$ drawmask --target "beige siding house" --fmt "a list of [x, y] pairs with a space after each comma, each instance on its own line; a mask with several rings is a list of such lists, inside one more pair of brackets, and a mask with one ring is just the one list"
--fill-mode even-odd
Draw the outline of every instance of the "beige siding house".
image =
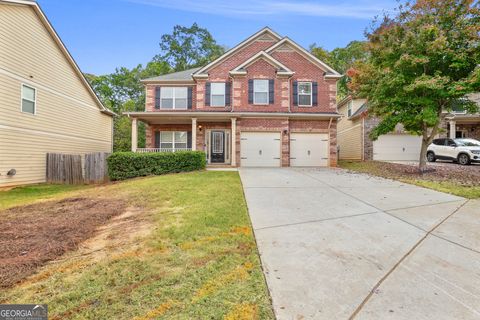
[[337, 129], [337, 134], [338, 156], [340, 160], [364, 160], [364, 119], [358, 116], [364, 107], [366, 100], [362, 99], [352, 99], [348, 97], [338, 103], [338, 112], [342, 117], [338, 120]]
[[[31, 1], [13, 0], [0, 0], [0, 187], [6, 186], [45, 182], [46, 152], [81, 154], [93, 152], [112, 152], [112, 118], [114, 114], [103, 106], [43, 13], [37, 3]], [[16, 175], [9, 175], [12, 171], [16, 170]]]

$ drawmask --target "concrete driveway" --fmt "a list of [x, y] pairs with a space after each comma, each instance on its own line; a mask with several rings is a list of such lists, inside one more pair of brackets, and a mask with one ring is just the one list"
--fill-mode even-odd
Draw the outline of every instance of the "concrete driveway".
[[250, 214], [275, 312], [279, 319], [480, 319], [480, 204], [465, 199], [402, 183], [333, 169], [253, 168], [241, 168], [240, 173]]

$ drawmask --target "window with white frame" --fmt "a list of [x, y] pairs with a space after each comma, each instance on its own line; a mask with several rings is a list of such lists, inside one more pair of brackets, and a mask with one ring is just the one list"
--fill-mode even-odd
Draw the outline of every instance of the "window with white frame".
[[347, 105], [347, 116], [350, 117], [352, 116], [352, 101], [349, 101]]
[[21, 95], [22, 99], [21, 104], [21, 111], [27, 113], [35, 114], [36, 112], [36, 89], [32, 87], [26, 85], [22, 85], [22, 90]]
[[310, 82], [299, 82], [298, 85], [298, 105], [301, 106], [312, 106], [312, 83]]
[[225, 83], [211, 83], [211, 101], [210, 105], [213, 106], [225, 106]]
[[160, 148], [163, 149], [182, 150], [186, 150], [188, 146], [187, 145], [187, 132], [183, 131], [161, 131], [160, 134]]
[[187, 109], [187, 99], [188, 91], [187, 87], [162, 87], [160, 94], [160, 109]]
[[270, 80], [267, 79], [263, 80], [254, 80], [254, 95], [253, 100], [254, 104], [259, 104], [263, 105], [268, 104], [269, 100], [269, 81]]

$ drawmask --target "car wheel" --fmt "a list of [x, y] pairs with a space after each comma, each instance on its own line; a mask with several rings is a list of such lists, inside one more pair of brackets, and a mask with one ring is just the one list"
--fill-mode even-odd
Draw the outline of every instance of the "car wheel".
[[469, 165], [470, 163], [470, 159], [468, 155], [463, 153], [458, 156], [458, 163], [462, 165]]
[[435, 156], [433, 152], [428, 152], [427, 155], [427, 161], [430, 162], [435, 162], [436, 160]]

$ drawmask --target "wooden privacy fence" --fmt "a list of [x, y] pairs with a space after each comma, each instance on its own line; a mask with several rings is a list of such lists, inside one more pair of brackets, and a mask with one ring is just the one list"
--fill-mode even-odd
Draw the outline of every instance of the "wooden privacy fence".
[[[108, 181], [107, 168], [107, 164], [106, 160], [110, 153], [94, 153], [83, 155], [85, 156], [79, 155], [51, 153], [47, 153], [46, 170], [46, 179], [48, 183], [67, 184], [99, 183]], [[84, 164], [84, 168], [82, 168], [82, 161]]]

